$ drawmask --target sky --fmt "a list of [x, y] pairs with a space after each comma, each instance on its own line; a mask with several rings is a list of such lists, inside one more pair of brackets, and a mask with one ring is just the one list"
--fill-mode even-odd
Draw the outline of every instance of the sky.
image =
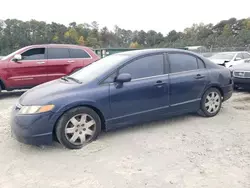
[[86, 0], [39, 0], [0, 0], [0, 19], [14, 18], [26, 21], [31, 19], [35, 19], [41, 21], [61, 23], [67, 25], [71, 22], [75, 21], [77, 23], [90, 23], [93, 21], [97, 21], [101, 27], [106, 25], [109, 29], [113, 29], [115, 24], [124, 29], [137, 30], [154, 30], [165, 34], [174, 29], [178, 31], [183, 31], [186, 27], [190, 27], [194, 23], [200, 23], [202, 22], [206, 24], [211, 23], [215, 24], [222, 20], [228, 19], [234, 17], [238, 19], [250, 17], [250, 0], [239, 0], [235, 1], [223, 0], [172, 0], [113, 0], [94, 0], [90, 1]]

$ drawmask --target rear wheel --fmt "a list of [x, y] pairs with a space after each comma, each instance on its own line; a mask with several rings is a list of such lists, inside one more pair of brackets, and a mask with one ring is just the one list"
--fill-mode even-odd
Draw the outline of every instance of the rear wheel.
[[209, 88], [204, 94], [201, 101], [201, 107], [198, 113], [203, 116], [208, 117], [212, 117], [216, 115], [220, 111], [222, 103], [222, 98], [221, 94], [219, 90], [215, 88]]
[[85, 145], [97, 138], [97, 137], [101, 131], [101, 122], [100, 118], [96, 112], [90, 108], [86, 107], [79, 107], [71, 110], [65, 113], [59, 120], [56, 126], [56, 135], [59, 142], [67, 148], [72, 149], [79, 149], [83, 147]]

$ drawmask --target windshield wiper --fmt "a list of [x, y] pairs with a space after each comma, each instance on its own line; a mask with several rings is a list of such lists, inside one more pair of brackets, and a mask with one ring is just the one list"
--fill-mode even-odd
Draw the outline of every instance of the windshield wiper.
[[66, 77], [62, 77], [59, 79], [61, 79], [68, 82], [68, 79]]
[[79, 84], [81, 84], [83, 83], [79, 80], [75, 78], [69, 76], [66, 76], [62, 78], [66, 80], [71, 80]]

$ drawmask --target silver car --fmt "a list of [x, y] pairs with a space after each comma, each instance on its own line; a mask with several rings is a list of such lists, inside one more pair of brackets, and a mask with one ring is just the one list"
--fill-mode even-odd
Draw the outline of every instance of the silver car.
[[250, 53], [245, 51], [240, 51], [242, 52], [224, 52], [218, 53], [210, 57], [209, 59], [216, 64], [224, 66], [228, 68], [237, 65], [244, 63], [250, 62]]

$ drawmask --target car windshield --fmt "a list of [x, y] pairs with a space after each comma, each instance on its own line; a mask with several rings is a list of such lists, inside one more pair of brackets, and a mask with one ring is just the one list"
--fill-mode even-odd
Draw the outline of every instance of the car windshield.
[[2, 58], [1, 60], [6, 60], [13, 56], [13, 55], [17, 54], [23, 50], [23, 49], [24, 48], [20, 49], [16, 51], [15, 51], [12, 53]]
[[235, 55], [235, 53], [218, 53], [216, 54], [212, 56], [211, 55], [211, 59], [216, 59], [227, 60], [231, 61]]
[[83, 83], [85, 83], [93, 80], [99, 76], [107, 71], [108, 71], [117, 65], [124, 60], [128, 58], [128, 56], [126, 55], [122, 55], [114, 54], [116, 55], [111, 55], [101, 59], [87, 66], [69, 76], [80, 81]]

